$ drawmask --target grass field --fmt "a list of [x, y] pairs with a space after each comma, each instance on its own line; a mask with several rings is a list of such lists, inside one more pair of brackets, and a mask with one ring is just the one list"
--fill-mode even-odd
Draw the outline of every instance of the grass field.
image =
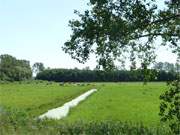
[[137, 122], [141, 122], [147, 125], [154, 125], [159, 124], [159, 115], [158, 117], [159, 109], [159, 103], [160, 105], [159, 97], [162, 92], [167, 89], [165, 83], [149, 83], [145, 86], [142, 85], [142, 83], [105, 83], [98, 92], [97, 92], [87, 100], [86, 101], [75, 108], [72, 109], [70, 115], [64, 120], [73, 121], [81, 121], [79, 120], [88, 121], [95, 121], [110, 120], [114, 120]]
[[34, 83], [26, 84], [28, 83], [23, 83], [21, 84], [17, 83], [1, 84], [0, 87], [0, 106], [3, 107], [9, 108], [22, 110], [26, 112], [31, 116], [37, 116], [45, 112], [49, 109], [60, 106], [72, 99], [83, 93], [91, 88], [93, 86], [84, 86], [68, 85], [62, 86], [58, 83], [47, 83], [43, 82], [45, 83], [37, 83], [39, 84]]
[[[158, 114], [159, 110], [159, 96], [166, 88], [165, 83], [149, 83], [145, 86], [142, 85], [142, 83], [99, 83], [95, 85], [98, 87], [98, 92], [95, 93], [86, 100], [76, 107], [72, 109], [69, 116], [64, 119], [71, 122], [76, 121], [93, 121], [112, 120], [116, 120], [138, 122], [142, 122], [150, 125], [159, 123], [159, 118]], [[60, 106], [66, 102], [67, 102], [88, 90], [93, 86], [78, 86], [69, 84], [65, 86], [61, 86], [57, 83], [55, 83], [48, 85], [46, 83], [32, 84], [22, 84], [13, 83], [9, 84], [5, 84], [1, 85], [0, 94], [0, 106], [15, 108], [27, 111], [31, 116], [36, 116], [52, 108]]]
[[[71, 133], [69, 132], [78, 133], [84, 132], [92, 134], [99, 132], [99, 134], [103, 134], [107, 132], [118, 133], [120, 132], [130, 134], [138, 134], [142, 132], [147, 133], [154, 133], [161, 134], [164, 132], [169, 135], [168, 130], [162, 130], [160, 132], [150, 128], [155, 127], [160, 127], [160, 120], [158, 115], [159, 111], [159, 98], [160, 94], [167, 89], [166, 83], [149, 83], [145, 86], [141, 83], [102, 83], [80, 84], [81, 85], [73, 84], [66, 84], [62, 86], [58, 83], [50, 83], [46, 82], [40, 83], [34, 82], [32, 83], [24, 83], [20, 84], [18, 83], [0, 84], [0, 107], [15, 109], [22, 111], [28, 114], [29, 119], [35, 118], [50, 109], [61, 106], [66, 102], [93, 88], [97, 88], [99, 90], [79, 104], [77, 107], [71, 109], [69, 115], [65, 118], [61, 120], [55, 121], [46, 121], [40, 124], [39, 122], [35, 122], [35, 125], [39, 128], [32, 129], [33, 122], [29, 122], [32, 124], [28, 124], [28, 127], [24, 127], [24, 123], [26, 126], [26, 120], [21, 120], [22, 115], [18, 113], [18, 117], [11, 117], [10, 115], [14, 113], [14, 112], [9, 115], [5, 115], [0, 122], [0, 127], [3, 134], [5, 133], [24, 132], [21, 134], [25, 134], [30, 131], [31, 134], [46, 134], [46, 131], [51, 134], [55, 134], [59, 132], [64, 132]], [[137, 126], [138, 122], [151, 129], [147, 129], [141, 126]], [[75, 124], [78, 122], [87, 123], [92, 123], [90, 124]], [[66, 124], [61, 126], [60, 125], [64, 123], [74, 124], [75, 125], [70, 125]], [[124, 122], [125, 122], [132, 123], [127, 125]], [[113, 122], [123, 122], [118, 124]], [[109, 128], [109, 132], [105, 130]], [[18, 126], [20, 127], [17, 132]], [[2, 127], [3, 123], [6, 123]], [[9, 118], [4, 118], [7, 116]], [[6, 132], [9, 130], [11, 132]], [[108, 123], [105, 121], [109, 121]], [[19, 126], [19, 122], [21, 125]], [[9, 123], [9, 127], [7, 126]], [[46, 130], [42, 129], [46, 128]], [[58, 126], [56, 125], [61, 124]]]

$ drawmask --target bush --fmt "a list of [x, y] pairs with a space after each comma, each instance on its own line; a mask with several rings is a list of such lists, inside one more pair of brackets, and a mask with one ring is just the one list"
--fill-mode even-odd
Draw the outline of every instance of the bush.
[[161, 95], [160, 98], [162, 101], [160, 105], [160, 111], [161, 121], [166, 122], [168, 122], [169, 126], [174, 133], [179, 135], [180, 133], [180, 80], [176, 80], [171, 83], [169, 83], [170, 87], [170, 89]]

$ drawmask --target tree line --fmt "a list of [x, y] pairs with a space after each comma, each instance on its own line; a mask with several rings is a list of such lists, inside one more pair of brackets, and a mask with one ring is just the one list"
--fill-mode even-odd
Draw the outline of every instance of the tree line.
[[28, 60], [20, 60], [12, 56], [7, 54], [2, 54], [4, 55], [0, 55], [0, 80], [3, 81], [19, 81], [32, 79], [32, 75], [34, 71], [35, 75], [37, 73], [44, 70], [44, 65], [42, 63], [38, 62], [34, 63], [34, 64], [31, 68], [30, 63]]
[[[12, 56], [7, 54], [3, 54], [5, 55], [0, 55], [0, 80], [9, 81], [19, 81], [31, 79], [33, 78], [32, 74], [34, 73], [36, 75], [35, 79], [52, 81], [61, 82], [105, 82], [136, 81], [144, 81], [145, 77], [146, 77], [143, 69], [123, 70], [119, 70], [117, 69], [109, 71], [99, 70], [97, 69], [91, 70], [87, 68], [81, 70], [77, 68], [73, 69], [49, 69], [51, 68], [45, 69], [45, 68], [43, 63], [39, 62], [34, 63], [32, 67], [30, 66], [30, 62], [26, 60], [19, 60]], [[179, 65], [166, 62], [158, 62], [160, 63], [155, 63], [152, 69], [147, 69], [149, 70], [145, 71], [149, 73], [148, 77], [148, 81], [171, 81], [175, 79], [176, 79], [176, 74], [178, 70]]]
[[[83, 70], [78, 69], [74, 68], [76, 69], [50, 69], [44, 70], [44, 71], [37, 74], [36, 79], [43, 80], [53, 81], [60, 82], [119, 82], [140, 81], [144, 81], [144, 71], [143, 69], [131, 70], [133, 71], [125, 70], [116, 70], [107, 72], [100, 70], [93, 70], [81, 69]], [[155, 69], [149, 69], [148, 71], [150, 72], [149, 77], [149, 81], [171, 81], [175, 79], [176, 79], [176, 72], [170, 72], [162, 71], [164, 70], [159, 71]]]

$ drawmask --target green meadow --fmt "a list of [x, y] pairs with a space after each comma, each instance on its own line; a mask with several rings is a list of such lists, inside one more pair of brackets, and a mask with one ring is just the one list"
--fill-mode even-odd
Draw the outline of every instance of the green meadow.
[[[36, 134], [40, 135], [49, 134], [74, 134], [78, 135], [80, 134], [95, 135], [110, 134], [114, 135], [119, 134], [129, 134], [138, 135], [143, 134], [152, 135], [168, 135], [171, 133], [165, 124], [160, 124], [159, 109], [160, 100], [159, 99], [160, 94], [167, 89], [166, 83], [148, 83], [147, 85], [143, 85], [143, 83], [60, 83], [40, 81], [33, 81], [31, 82], [21, 82], [0, 84], [0, 134], [6, 135], [13, 134], [23, 134], [32, 135]], [[92, 88], [96, 88], [98, 91], [89, 96], [88, 98], [75, 107], [71, 109], [67, 117], [59, 120], [48, 119], [40, 120], [36, 118], [51, 109], [58, 107], [84, 93]]]
[[69, 101], [92, 88], [96, 88], [99, 90], [94, 93], [84, 101], [82, 102], [76, 107], [71, 110], [69, 116], [60, 121], [76, 122], [74, 121], [83, 121], [87, 122], [92, 121], [101, 121], [105, 120], [120, 121], [130, 121], [135, 123], [140, 122], [149, 125], [159, 124], [159, 117], [158, 115], [160, 102], [159, 97], [162, 92], [167, 89], [166, 83], [149, 83], [145, 86], [141, 83], [102, 83], [80, 84], [68, 84], [62, 85], [58, 83], [32, 83], [28, 84], [24, 83], [21, 84], [17, 83], [12, 83], [8, 84], [1, 84], [0, 95], [0, 106], [10, 108], [26, 111], [30, 117], [36, 117], [41, 114], [53, 108], [58, 107]]
[[17, 82], [17, 83], [0, 84], [0, 105], [1, 107], [15, 109], [26, 112], [31, 117], [35, 117], [45, 112], [50, 109], [61, 106], [66, 102], [67, 102], [78, 96], [83, 93], [90, 89], [92, 86], [75, 85], [66, 84], [66, 85], [59, 83], [38, 82], [22, 83], [21, 84]]
[[104, 83], [96, 93], [95, 93], [84, 102], [79, 105], [71, 110], [70, 115], [66, 118], [63, 120], [72, 121], [101, 121], [105, 120], [116, 121], [124, 121], [122, 122], [130, 121], [136, 123], [143, 123], [150, 126], [157, 125], [159, 124], [160, 120], [159, 115], [158, 117], [159, 110], [159, 106], [160, 102], [159, 97], [162, 92], [167, 89], [165, 83], [149, 83], [145, 86], [144, 87], [142, 83]]

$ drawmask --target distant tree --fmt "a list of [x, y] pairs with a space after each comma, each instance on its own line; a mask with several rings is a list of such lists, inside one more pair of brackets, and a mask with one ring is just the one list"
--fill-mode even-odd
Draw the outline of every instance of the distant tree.
[[159, 71], [173, 72], [176, 72], [176, 64], [178, 63], [175, 64], [167, 62], [162, 63], [164, 62], [157, 62], [159, 63], [155, 63], [153, 68]]
[[84, 68], [82, 69], [84, 70], [90, 70], [90, 67], [88, 66]]
[[18, 60], [14, 57], [10, 55], [6, 54], [2, 55], [0, 55], [0, 80], [15, 81], [23, 80], [28, 79], [29, 79], [33, 76], [32, 75], [31, 69], [29, 61], [23, 60]]
[[180, 73], [180, 62], [177, 62], [175, 65], [175, 69], [177, 73]]
[[44, 64], [40, 62], [37, 62], [33, 64], [32, 68], [34, 73], [36, 74], [45, 70]]
[[165, 62], [164, 65], [164, 70], [168, 72], [175, 72], [175, 67], [173, 63], [171, 63]]
[[11, 70], [15, 64], [16, 59], [13, 57], [9, 55], [5, 54], [6, 55], [1, 55], [0, 58], [0, 78], [1, 80], [5, 80], [9, 79], [9, 77], [7, 77], [12, 75], [12, 70]]
[[155, 63], [153, 68], [157, 70], [158, 71], [163, 71], [164, 70], [163, 65], [164, 67], [164, 63], [162, 62], [157, 62], [159, 63]]

